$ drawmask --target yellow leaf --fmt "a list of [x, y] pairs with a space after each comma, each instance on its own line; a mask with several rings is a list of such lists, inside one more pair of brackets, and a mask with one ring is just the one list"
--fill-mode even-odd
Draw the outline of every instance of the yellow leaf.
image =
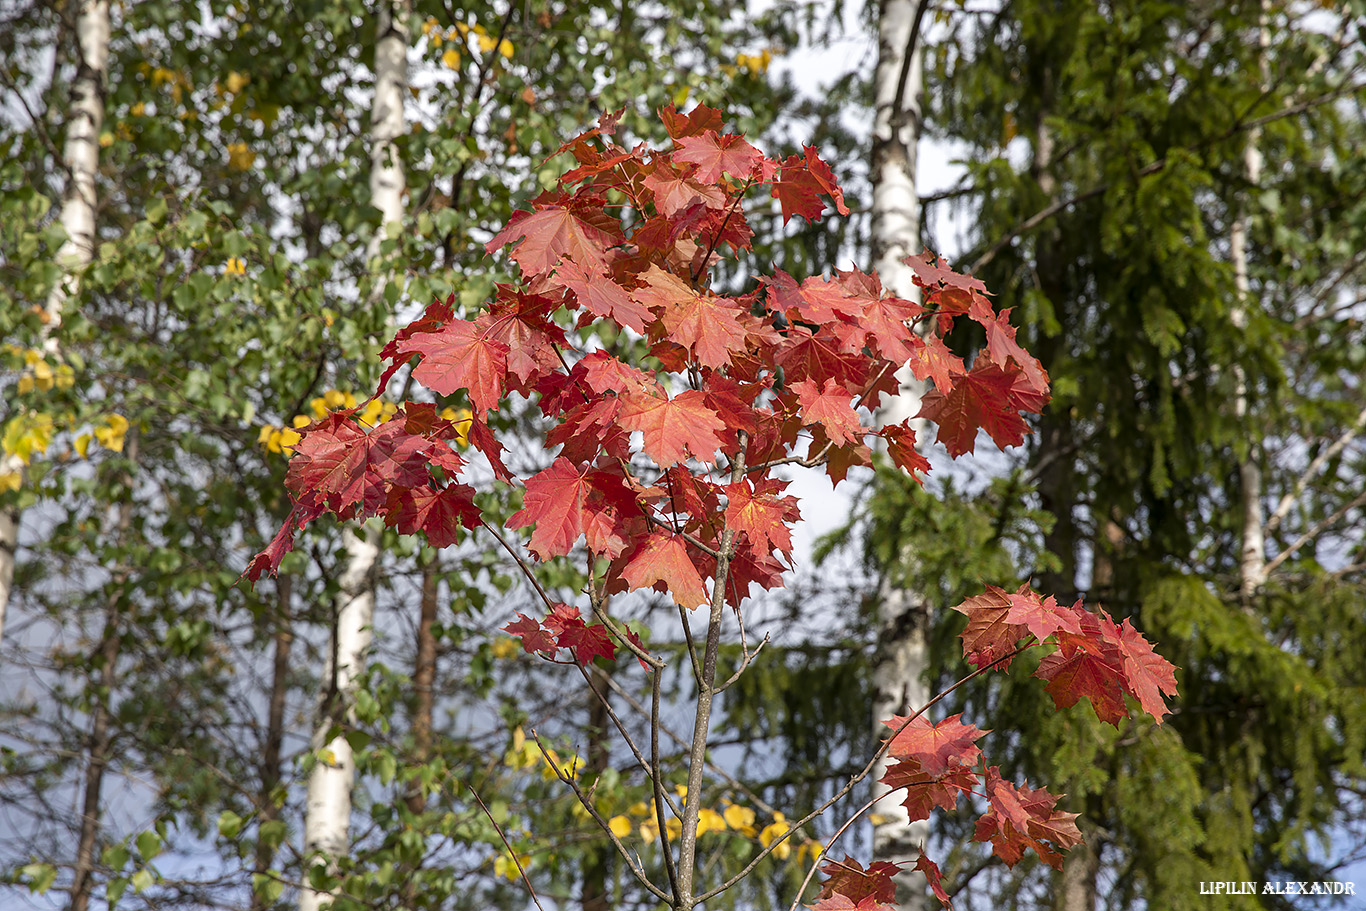
[[262, 426], [259, 433], [257, 443], [261, 445], [268, 443], [272, 434], [277, 429], [268, 424]]
[[73, 368], [69, 365], [63, 364], [58, 367], [56, 379], [56, 385], [59, 390], [63, 390], [71, 388], [74, 384], [75, 374]]
[[[788, 832], [790, 828], [783, 818], [781, 813], [775, 813], [775, 821], [760, 831], [759, 840], [762, 846], [767, 848]], [[782, 859], [786, 859], [790, 853], [790, 842], [784, 841], [774, 849], [775, 855]]]
[[303, 428], [309, 426], [313, 421], [305, 415], [296, 415], [291, 421], [293, 428]]
[[328, 407], [326, 401], [321, 397], [315, 397], [309, 402], [310, 407], [314, 413], [316, 419], [320, 420], [326, 416], [328, 411]]
[[224, 267], [224, 275], [237, 276], [245, 275], [246, 271], [244, 258], [234, 257], [227, 260]]
[[459, 70], [461, 65], [461, 55], [456, 49], [450, 48], [443, 52], [441, 59], [443, 65], [452, 70]]
[[735, 805], [731, 805], [726, 808], [723, 814], [724, 820], [731, 828], [750, 836], [755, 834], [754, 826], [755, 814], [752, 809]]
[[670, 817], [666, 822], [666, 832], [669, 840], [674, 841], [680, 838], [682, 833], [682, 821], [674, 817]]
[[80, 457], [85, 458], [90, 444], [94, 436], [90, 433], [83, 433], [77, 437], [73, 444], [73, 447]]
[[434, 47], [439, 47], [444, 40], [441, 32], [437, 31], [429, 35], [430, 44]]
[[504, 660], [515, 656], [521, 649], [517, 641], [509, 637], [499, 637], [493, 641], [490, 647], [491, 652], [496, 659]]
[[531, 860], [529, 855], [518, 854], [515, 863], [510, 855], [505, 852], [494, 861], [494, 870], [496, 875], [515, 881], [519, 879], [521, 875], [518, 869], [517, 862], [520, 862], [522, 869], [529, 868]]
[[227, 146], [228, 156], [228, 166], [230, 170], [245, 171], [252, 167], [257, 154], [249, 148], [244, 142], [232, 143]]
[[691, 86], [685, 84], [676, 88], [672, 94], [672, 99], [676, 107], [681, 107], [685, 105], [690, 94]]
[[54, 428], [52, 416], [41, 414], [21, 414], [10, 420], [6, 426], [2, 442], [5, 452], [14, 455], [25, 464], [29, 464], [33, 455], [43, 453], [50, 443]]
[[231, 93], [236, 94], [242, 90], [250, 81], [250, 75], [232, 71], [229, 74], [226, 80], [226, 88]]
[[639, 833], [642, 840], [648, 843], [657, 840], [659, 833], [657, 822], [653, 819], [647, 819], [640, 824], [639, 829]]
[[641, 801], [633, 804], [628, 808], [628, 813], [637, 816], [645, 816], [650, 814], [650, 808], [645, 802]]
[[514, 751], [520, 752], [525, 745], [526, 741], [525, 734], [522, 727], [518, 726], [513, 732], [512, 739], [512, 746]]
[[498, 50], [501, 56], [509, 60], [514, 55], [514, 47], [511, 42], [506, 39], [504, 39], [498, 43]]
[[674, 789], [677, 796], [682, 800], [686, 800], [688, 792], [688, 789], [686, 785], [676, 785]]
[[94, 428], [95, 439], [105, 448], [115, 452], [123, 451], [125, 436], [129, 426], [128, 420], [123, 416], [116, 414], [110, 414], [105, 419], [105, 426]]
[[721, 814], [710, 808], [702, 808], [699, 814], [697, 833], [699, 837], [711, 831], [725, 831], [727, 827]]
[[490, 51], [496, 46], [497, 42], [495, 38], [484, 33], [478, 35], [478, 46], [481, 53], [486, 53]]
[[20, 489], [22, 477], [21, 473], [17, 471], [9, 471], [7, 472], [0, 472], [0, 493], [11, 491], [17, 491]]
[[284, 429], [280, 431], [276, 441], [281, 448], [275, 451], [289, 450], [292, 452], [292, 447], [302, 440], [302, 435], [291, 429]]
[[340, 408], [345, 402], [345, 396], [338, 390], [334, 389], [330, 389], [324, 393], [323, 399], [328, 409]]
[[51, 389], [55, 383], [54, 372], [51, 366], [44, 361], [40, 361], [33, 366], [33, 376], [36, 386], [43, 391], [47, 391]]
[[17, 394], [22, 395], [29, 394], [35, 387], [35, 381], [32, 375], [25, 374], [20, 377], [17, 384]]
[[633, 829], [632, 824], [626, 816], [620, 815], [612, 817], [609, 821], [609, 827], [613, 835], [619, 839], [623, 839], [629, 836]]
[[137, 117], [141, 117], [145, 115], [145, 103], [141, 102], [138, 102], [130, 107], [130, 116]]
[[107, 132], [102, 132], [99, 138], [99, 146], [102, 148], [107, 148], [113, 145], [114, 139], [113, 133], [106, 131]]

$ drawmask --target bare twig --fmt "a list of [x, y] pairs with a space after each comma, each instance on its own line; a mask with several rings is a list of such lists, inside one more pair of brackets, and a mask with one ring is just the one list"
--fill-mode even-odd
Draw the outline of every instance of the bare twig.
[[1317, 523], [1305, 532], [1283, 551], [1267, 563], [1263, 573], [1268, 576], [1302, 547], [1338, 521], [1351, 510], [1366, 503], [1366, 490], [1354, 499], [1341, 507], [1329, 516]]
[[1284, 495], [1267, 521], [1265, 530], [1268, 535], [1274, 533], [1313, 478], [1324, 464], [1344, 449], [1366, 426], [1366, 408], [1363, 408], [1352, 425], [1345, 431], [1331, 445], [1312, 460], [1296, 481], [1294, 487]]
[[504, 844], [519, 872], [535, 904], [540, 911], [545, 911], [528, 877], [516, 852], [512, 847], [505, 834], [471, 783], [467, 782], [466, 787], [474, 797]]

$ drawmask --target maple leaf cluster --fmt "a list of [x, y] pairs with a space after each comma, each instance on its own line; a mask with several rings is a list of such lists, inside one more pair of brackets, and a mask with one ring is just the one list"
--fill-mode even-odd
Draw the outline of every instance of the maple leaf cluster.
[[[617, 145], [615, 115], [560, 147], [576, 164], [487, 243], [489, 253], [508, 247], [521, 280], [499, 286], [480, 312], [457, 315], [454, 296], [434, 302], [386, 346], [378, 397], [404, 368], [441, 403], [404, 402], [390, 418], [370, 426], [356, 409], [339, 410], [301, 432], [286, 478], [294, 509], [273, 541], [246, 569], [250, 579], [276, 570], [299, 530], [326, 512], [345, 520], [377, 515], [402, 534], [422, 532], [438, 548], [486, 522], [463, 475], [465, 444], [480, 452], [501, 482], [522, 488], [522, 505], [505, 526], [530, 530], [526, 546], [540, 561], [580, 553], [589, 563], [589, 597], [596, 610], [617, 593], [653, 588], [684, 608], [739, 606], [753, 588], [776, 589], [790, 563], [797, 502], [773, 471], [785, 463], [821, 467], [836, 482], [871, 459], [870, 442], [879, 440], [894, 463], [914, 474], [930, 470], [910, 421], [877, 428], [870, 416], [898, 387], [893, 375], [904, 364], [933, 386], [919, 416], [934, 421], [950, 455], [972, 452], [979, 430], [1000, 447], [1021, 444], [1028, 430], [1023, 414], [1039, 412], [1048, 401], [1048, 376], [1018, 343], [1007, 312], [995, 313], [982, 282], [955, 273], [931, 252], [909, 258], [923, 302], [889, 295], [875, 275], [853, 270], [798, 280], [779, 270], [747, 294], [723, 295], [710, 288], [710, 273], [722, 256], [749, 251], [753, 234], [742, 203], [754, 191], [765, 191], [786, 219], [849, 212], [830, 168], [812, 147], [780, 161], [766, 157], [742, 136], [724, 132], [720, 112], [701, 106], [688, 113], [661, 112], [672, 145], [662, 150]], [[1063, 611], [1031, 594], [992, 592], [969, 605], [968, 657], [988, 664], [1006, 656], [1027, 633], [1058, 645], [1039, 669], [1061, 706], [1087, 694], [1108, 721], [1132, 693], [1154, 715], [1171, 686], [1170, 670], [1132, 628], [1079, 610]], [[955, 718], [938, 724], [893, 718], [891, 779], [918, 818], [972, 790], [992, 806], [977, 830], [1009, 862], [1028, 846], [1050, 862], [1074, 840], [1075, 826], [1046, 792], [1014, 787], [985, 765], [975, 772], [977, 730]], [[638, 658], [646, 655], [638, 639], [547, 598], [543, 620], [521, 613], [504, 628], [531, 654], [583, 664], [614, 657], [622, 635]], [[545, 419], [549, 466], [523, 479], [508, 469], [488, 417], [514, 395], [535, 403]], [[943, 341], [961, 316], [983, 326], [987, 344], [968, 368]], [[852, 885], [848, 865], [825, 891], [854, 907], [882, 900], [884, 886]], [[438, 415], [449, 398], [470, 406], [473, 418], [458, 427]], [[619, 355], [639, 345], [649, 353], [630, 364]], [[923, 856], [919, 865], [938, 887], [937, 868]], [[881, 883], [884, 864], [857, 875]]]
[[1059, 709], [1071, 707], [1085, 695], [1102, 721], [1115, 725], [1128, 714], [1124, 696], [1131, 696], [1160, 723], [1168, 711], [1162, 698], [1177, 693], [1173, 666], [1153, 650], [1153, 646], [1125, 618], [1120, 625], [1104, 612], [1084, 610], [1080, 601], [1070, 607], [1058, 605], [1053, 597], [1043, 598], [1023, 585], [1014, 595], [990, 585], [984, 594], [973, 597], [953, 608], [970, 618], [962, 636], [965, 658], [979, 668], [993, 665], [1003, 670], [1009, 666], [1021, 640], [1030, 636], [1037, 643], [1048, 642], [1058, 647], [1043, 658], [1033, 675], [1047, 682], [1047, 689]]

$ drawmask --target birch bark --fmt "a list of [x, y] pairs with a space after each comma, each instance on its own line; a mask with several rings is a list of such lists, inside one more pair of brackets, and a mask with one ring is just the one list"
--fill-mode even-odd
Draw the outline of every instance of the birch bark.
[[[103, 124], [111, 27], [108, 0], [84, 0], [76, 18], [77, 68], [71, 91], [71, 102], [62, 161], [68, 175], [59, 219], [68, 237], [55, 256], [63, 274], [50, 293], [44, 307], [43, 354], [56, 358], [60, 354], [57, 335], [67, 303], [79, 293], [80, 274], [93, 258], [95, 239], [96, 182], [100, 133]], [[16, 507], [0, 507], [0, 639], [3, 635], [6, 611], [12, 590], [21, 515]], [[24, 463], [14, 455], [5, 455], [0, 466], [0, 475], [23, 471]]]
[[[1246, 606], [1267, 578], [1265, 532], [1262, 505], [1262, 475], [1256, 452], [1258, 441], [1254, 435], [1245, 454], [1239, 462], [1242, 532], [1240, 555], [1240, 598]], [[1249, 320], [1248, 309], [1252, 302], [1248, 257], [1249, 207], [1245, 198], [1230, 229], [1230, 247], [1235, 276], [1236, 299], [1230, 321], [1239, 332], [1247, 328]], [[1254, 192], [1261, 178], [1262, 158], [1259, 150], [1260, 128], [1249, 131], [1243, 162], [1249, 195]], [[1235, 388], [1235, 416], [1241, 425], [1247, 422], [1249, 393], [1245, 368], [1238, 362], [1233, 368]], [[1258, 43], [1262, 87], [1269, 82], [1267, 55], [1270, 39], [1268, 23], [1269, 3], [1263, 0], [1259, 20]]]
[[[875, 110], [872, 156], [872, 263], [888, 292], [904, 299], [919, 300], [912, 272], [903, 260], [919, 251], [920, 207], [915, 178], [917, 145], [921, 128], [921, 97], [923, 85], [923, 56], [917, 39], [927, 3], [914, 0], [881, 0], [879, 12], [879, 55], [874, 84]], [[873, 726], [877, 739], [887, 735], [883, 719], [918, 710], [930, 698], [927, 685], [929, 607], [922, 594], [884, 584], [878, 596], [876, 665], [874, 669]], [[881, 794], [870, 813], [874, 828], [874, 860], [906, 864], [913, 863], [929, 834], [928, 821], [911, 822], [899, 799], [880, 783], [886, 764], [885, 758], [873, 772], [875, 795]], [[881, 409], [877, 417], [879, 425], [898, 423], [917, 413], [927, 387], [904, 366], [898, 373], [899, 395]], [[924, 877], [909, 871], [898, 876], [897, 906], [904, 911], [915, 911], [929, 906]], [[918, 435], [925, 430], [922, 420], [916, 426]]]
[[[342, 532], [347, 564], [340, 580], [329, 660], [312, 745], [317, 760], [309, 775], [304, 837], [305, 855], [311, 864], [335, 873], [338, 859], [347, 853], [356, 761], [350, 744], [338, 729], [352, 719], [356, 682], [363, 673], [372, 637], [381, 529], [372, 521], [358, 533], [349, 528]], [[411, 10], [409, 0], [381, 0], [376, 16], [375, 89], [371, 119], [371, 160], [370, 183], [372, 204], [381, 211], [381, 222], [367, 250], [376, 278], [376, 294], [382, 293], [387, 271], [380, 262], [381, 242], [403, 220], [405, 176], [396, 141], [405, 129], [404, 96], [407, 86], [408, 18]], [[334, 890], [311, 888], [307, 883], [300, 896], [300, 911], [319, 911], [337, 898]]]

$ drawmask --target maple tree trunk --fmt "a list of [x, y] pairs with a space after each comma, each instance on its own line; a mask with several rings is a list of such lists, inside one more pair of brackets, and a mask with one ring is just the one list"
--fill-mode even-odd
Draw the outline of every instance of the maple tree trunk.
[[[414, 742], [412, 760], [415, 765], [424, 765], [431, 757], [436, 659], [436, 641], [432, 631], [437, 616], [438, 594], [438, 581], [437, 566], [434, 562], [424, 567], [419, 620], [416, 636], [416, 653], [413, 678], [414, 694], [411, 723]], [[408, 783], [404, 800], [412, 814], [420, 814], [426, 807], [426, 797], [418, 780]]]
[[[94, 869], [99, 830], [103, 779], [111, 755], [110, 708], [111, 695], [117, 680], [116, 665], [120, 649], [120, 629], [122, 606], [130, 573], [128, 566], [118, 568], [111, 582], [105, 605], [103, 627], [97, 654], [98, 682], [93, 688], [90, 735], [88, 739], [88, 759], [83, 784], [82, 806], [71, 896], [70, 911], [87, 911], [94, 887]], [[127, 538], [133, 517], [132, 490], [134, 481], [128, 475], [124, 501], [119, 504], [114, 534], [121, 543]], [[130, 431], [126, 444], [126, 453], [130, 464], [136, 464], [139, 456], [139, 442], [135, 431]]]
[[[881, 0], [879, 19], [879, 56], [875, 79], [875, 119], [872, 153], [873, 208], [872, 213], [872, 265], [891, 294], [910, 300], [919, 300], [912, 270], [903, 261], [919, 250], [920, 205], [915, 180], [917, 146], [920, 132], [923, 58], [918, 35], [927, 4], [914, 0]], [[922, 594], [884, 584], [878, 594], [877, 621], [877, 655], [873, 679], [872, 723], [875, 737], [880, 740], [888, 734], [883, 719], [916, 711], [927, 702], [929, 606]], [[930, 834], [928, 820], [912, 822], [899, 797], [879, 782], [889, 759], [884, 756], [872, 773], [874, 793], [881, 795], [869, 814], [874, 826], [874, 860], [910, 865]], [[876, 417], [879, 426], [901, 422], [918, 412], [927, 387], [904, 365], [898, 372], [899, 395], [880, 409]], [[897, 906], [906, 911], [930, 907], [923, 875], [909, 870], [898, 875]], [[918, 421], [917, 435], [923, 435], [924, 421]], [[900, 558], [915, 559], [909, 552]]]
[[[1262, 510], [1262, 474], [1257, 458], [1258, 434], [1252, 433], [1247, 450], [1239, 459], [1239, 471], [1242, 520], [1239, 596], [1246, 605], [1265, 581], [1266, 573], [1265, 532]], [[1249, 188], [1230, 230], [1230, 244], [1237, 298], [1230, 317], [1234, 328], [1240, 332], [1246, 329], [1249, 319], [1248, 308], [1253, 302], [1249, 277], [1248, 246], [1249, 220], [1247, 199], [1260, 183], [1262, 159], [1258, 148], [1260, 129], [1254, 129], [1249, 132], [1243, 165]], [[1235, 415], [1240, 424], [1246, 424], [1248, 413], [1248, 388], [1246, 372], [1241, 363], [1235, 363], [1233, 370], [1235, 389]], [[1268, 25], [1268, 0], [1262, 1], [1258, 27], [1258, 42], [1261, 53], [1262, 84], [1269, 82], [1266, 55], [1270, 40]]]
[[[277, 605], [271, 689], [266, 732], [259, 768], [260, 779], [257, 800], [258, 834], [253, 871], [256, 875], [265, 875], [271, 869], [275, 856], [275, 848], [268, 840], [259, 836], [260, 827], [275, 820], [279, 812], [274, 794], [281, 781], [281, 758], [284, 733], [284, 716], [288, 691], [288, 677], [293, 640], [292, 619], [292, 574], [281, 574], [277, 587]], [[254, 889], [251, 898], [251, 911], [264, 911], [269, 903]]]
[[[609, 728], [610, 720], [605, 703], [609, 691], [605, 681], [608, 673], [590, 665], [590, 679], [597, 694], [589, 693], [589, 716], [587, 732], [586, 783], [591, 787], [608, 767], [609, 757]], [[609, 851], [604, 847], [586, 853], [582, 864], [581, 911], [608, 911], [610, 906], [607, 891]]]
[[[99, 141], [104, 114], [110, 35], [109, 0], [83, 0], [76, 21], [77, 52], [75, 77], [71, 89], [71, 107], [68, 115], [63, 161], [68, 174], [59, 220], [68, 237], [55, 255], [63, 274], [50, 291], [45, 306], [42, 331], [44, 355], [59, 357], [57, 335], [68, 300], [78, 294], [80, 274], [93, 258]], [[0, 505], [0, 640], [3, 636], [5, 618], [12, 589], [19, 537], [20, 513], [16, 505]], [[26, 464], [14, 454], [0, 454], [0, 476], [16, 473], [23, 477]]]
[[[354, 756], [349, 742], [341, 734], [328, 738], [333, 726], [344, 726], [351, 717], [355, 683], [364, 670], [365, 657], [371, 643], [377, 571], [381, 552], [381, 528], [371, 521], [358, 532], [348, 528], [342, 532], [348, 562], [340, 580], [330, 659], [312, 745], [316, 760], [309, 777], [304, 843], [307, 862], [335, 870], [336, 860], [347, 852], [355, 771]], [[411, 5], [405, 0], [385, 0], [379, 4], [376, 19], [375, 73], [376, 84], [372, 110], [370, 190], [373, 204], [383, 216], [367, 250], [377, 274], [376, 295], [383, 293], [385, 271], [377, 264], [382, 242], [393, 225], [403, 222], [404, 170], [395, 140], [404, 133], [404, 95], [407, 85], [408, 18]], [[316, 911], [336, 895], [305, 886], [300, 897], [300, 911]]]
[[[1054, 518], [1054, 525], [1044, 536], [1044, 549], [1061, 560], [1060, 568], [1038, 574], [1037, 587], [1043, 594], [1055, 596], [1059, 602], [1075, 600], [1077, 586], [1075, 572], [1077, 547], [1075, 457], [1075, 429], [1070, 413], [1058, 407], [1045, 408], [1040, 420], [1039, 441], [1034, 461], [1041, 507]], [[1040, 289], [1051, 303], [1063, 327], [1063, 332], [1040, 338], [1035, 352], [1048, 370], [1064, 352], [1069, 306], [1065, 276], [1066, 265], [1060, 252], [1061, 236], [1057, 221], [1053, 220], [1037, 234], [1037, 274]], [[1049, 204], [1057, 201], [1059, 189], [1053, 172], [1054, 138], [1046, 120], [1051, 112], [1052, 72], [1046, 69], [1040, 91], [1041, 103], [1035, 128], [1035, 143], [1031, 173]]]

